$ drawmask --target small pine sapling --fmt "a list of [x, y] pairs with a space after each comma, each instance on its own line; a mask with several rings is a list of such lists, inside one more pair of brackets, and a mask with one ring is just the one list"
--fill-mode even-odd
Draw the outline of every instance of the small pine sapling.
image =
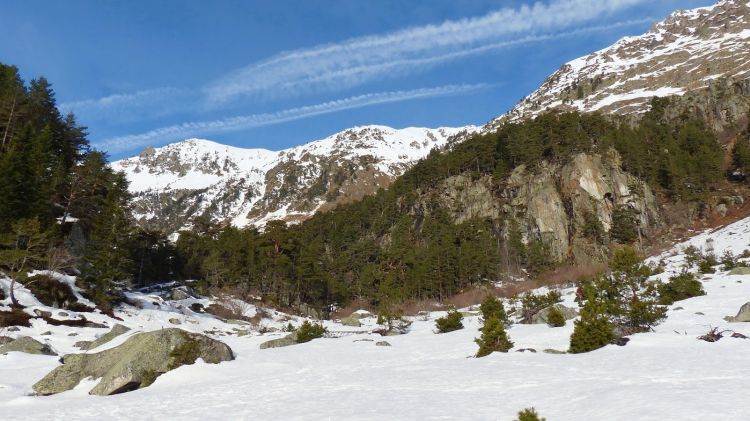
[[437, 333], [446, 333], [458, 330], [463, 329], [463, 322], [462, 324], [463, 315], [455, 309], [450, 309], [446, 316], [436, 319], [436, 323]]
[[485, 321], [481, 331], [481, 337], [474, 340], [479, 346], [476, 356], [478, 358], [486, 356], [494, 352], [507, 352], [513, 347], [513, 343], [509, 338], [505, 330], [503, 323], [496, 317], [492, 317]]
[[518, 413], [516, 421], [546, 421], [546, 419], [539, 416], [535, 408], [531, 407], [532, 408], [527, 408], [522, 410]]

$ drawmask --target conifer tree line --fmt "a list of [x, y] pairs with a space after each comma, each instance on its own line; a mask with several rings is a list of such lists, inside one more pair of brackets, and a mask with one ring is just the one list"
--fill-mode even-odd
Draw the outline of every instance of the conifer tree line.
[[51, 84], [42, 76], [25, 84], [15, 66], [0, 64], [0, 272], [22, 285], [26, 282], [28, 272], [37, 269], [64, 272], [77, 275], [96, 302], [108, 302], [113, 283], [137, 277], [138, 257], [159, 248], [156, 240], [142, 241], [143, 233], [135, 229], [129, 213], [127, 183], [123, 175], [110, 170], [106, 154], [90, 148], [86, 128], [78, 124], [73, 114], [62, 115], [58, 109]]
[[[43, 77], [24, 84], [14, 66], [0, 65], [0, 272], [24, 283], [24, 274], [33, 269], [50, 269], [77, 275], [92, 297], [101, 302], [113, 300], [115, 286], [126, 283], [136, 286], [173, 280], [188, 281], [204, 289], [232, 287], [276, 305], [293, 306], [303, 302], [319, 308], [362, 299], [382, 308], [410, 298], [442, 300], [472, 286], [495, 281], [506, 275], [511, 266], [537, 273], [555, 265], [541, 242], [523, 242], [515, 220], [474, 218], [457, 224], [438, 198], [440, 182], [451, 176], [490, 177], [498, 198], [509, 173], [519, 165], [535, 166], [543, 161], [563, 163], [579, 152], [605, 152], [614, 147], [622, 156], [624, 169], [646, 180], [654, 189], [673, 200], [702, 201], [724, 177], [721, 164], [723, 152], [712, 132], [699, 119], [688, 116], [677, 121], [665, 121], [664, 112], [670, 101], [657, 99], [639, 124], [629, 124], [595, 114], [547, 113], [531, 121], [503, 124], [496, 132], [477, 135], [444, 151], [434, 151], [382, 191], [294, 225], [271, 220], [262, 231], [252, 227], [241, 229], [200, 217], [172, 244], [163, 233], [137, 229], [130, 214], [126, 179], [108, 167], [106, 154], [90, 148], [85, 128], [79, 125], [72, 114], [62, 115], [57, 108], [52, 87]], [[590, 237], [597, 242], [606, 234], [591, 220]], [[624, 244], [633, 240], [632, 230], [622, 229], [617, 240]], [[749, 162], [740, 146], [735, 165], [743, 168]]]

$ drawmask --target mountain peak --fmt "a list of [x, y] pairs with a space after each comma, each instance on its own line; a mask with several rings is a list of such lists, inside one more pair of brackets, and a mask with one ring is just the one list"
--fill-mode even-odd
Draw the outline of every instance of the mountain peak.
[[577, 110], [585, 112], [599, 111], [604, 113], [625, 114], [644, 112], [653, 96], [681, 95], [689, 91], [706, 87], [714, 80], [722, 78], [743, 79], [750, 76], [750, 62], [747, 57], [750, 40], [750, 3], [745, 0], [724, 0], [712, 6], [674, 12], [662, 21], [653, 25], [650, 31], [642, 35], [622, 38], [611, 46], [568, 62], [544, 81], [540, 88], [526, 97], [508, 113], [489, 123], [487, 128], [492, 128], [504, 121], [515, 121], [533, 117], [549, 109]]
[[416, 161], [426, 156], [432, 149], [445, 147], [453, 136], [478, 130], [473, 126], [454, 128], [444, 127], [435, 129], [410, 127], [401, 129], [380, 125], [365, 125], [346, 129], [325, 138], [284, 150], [250, 149], [225, 145], [206, 139], [190, 138], [158, 148], [148, 148], [137, 156], [114, 162], [111, 166], [126, 173], [134, 198], [134, 214], [141, 224], [171, 232], [190, 226], [192, 219], [199, 215], [206, 215], [217, 221], [227, 220], [238, 226], [252, 224], [262, 226], [271, 218], [296, 222], [311, 216], [315, 211], [370, 194], [387, 185]]

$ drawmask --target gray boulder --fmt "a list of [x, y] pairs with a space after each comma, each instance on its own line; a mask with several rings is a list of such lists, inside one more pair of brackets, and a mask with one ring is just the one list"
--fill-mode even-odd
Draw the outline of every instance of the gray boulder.
[[376, 346], [382, 346], [389, 347], [392, 345], [389, 342], [385, 341], [380, 341], [375, 343]]
[[736, 316], [728, 316], [724, 319], [729, 322], [750, 322], [750, 301], [742, 305]]
[[63, 357], [62, 364], [33, 386], [35, 393], [39, 395], [50, 395], [70, 390], [79, 384], [81, 380], [88, 378], [101, 378], [100, 382], [88, 393], [94, 395], [111, 395], [130, 391], [145, 387], [153, 383], [158, 376], [186, 364], [192, 364], [201, 357], [205, 362], [215, 364], [225, 361], [229, 361], [234, 358], [232, 350], [224, 343], [199, 334], [191, 333], [175, 328], [135, 334], [120, 346], [97, 353], [89, 354], [70, 354]]
[[298, 344], [297, 339], [297, 332], [292, 332], [292, 333], [281, 338], [274, 339], [263, 343], [260, 345], [260, 349], [279, 348]]
[[174, 289], [170, 291], [169, 298], [175, 301], [184, 300], [197, 297], [196, 296], [193, 291], [187, 287], [183, 286]]
[[179, 319], [175, 318], [170, 318], [169, 321], [170, 324], [177, 325], [181, 325], [181, 321]]
[[531, 317], [531, 324], [547, 324], [549, 314], [553, 307], [557, 308], [562, 314], [565, 320], [570, 320], [576, 317], [578, 313], [575, 309], [568, 307], [558, 303], [543, 309], [538, 312]]
[[14, 339], [10, 337], [4, 336], [0, 336], [0, 345], [4, 345], [6, 344], [14, 341]]
[[79, 348], [83, 350], [91, 350], [96, 348], [129, 331], [131, 329], [127, 327], [120, 324], [116, 324], [110, 331], [97, 339], [93, 341], [80, 341], [75, 343], [74, 346]]
[[750, 275], [750, 267], [739, 266], [732, 269], [727, 273], [730, 275]]
[[341, 324], [345, 326], [356, 327], [361, 327], [361, 323], [358, 317], [353, 314], [349, 316], [341, 319]]
[[40, 355], [48, 355], [55, 356], [57, 355], [48, 344], [42, 343], [30, 337], [22, 337], [0, 346], [0, 353], [17, 352]]

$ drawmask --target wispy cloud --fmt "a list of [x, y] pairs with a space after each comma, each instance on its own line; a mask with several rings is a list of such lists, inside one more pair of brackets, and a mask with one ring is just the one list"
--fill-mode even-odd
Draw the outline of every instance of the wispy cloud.
[[514, 9], [508, 8], [498, 10], [481, 17], [446, 21], [440, 24], [415, 27], [380, 35], [355, 38], [336, 43], [282, 53], [263, 61], [252, 64], [208, 85], [204, 90], [211, 103], [220, 104], [246, 95], [267, 96], [287, 96], [341, 90], [402, 73], [423, 71], [423, 63], [439, 64], [465, 55], [464, 50], [480, 51], [491, 45], [517, 43], [529, 38], [545, 36], [589, 22], [630, 6], [646, 2], [646, 0], [553, 0], [547, 3], [539, 2]]
[[149, 117], [205, 108], [220, 108], [241, 97], [282, 98], [350, 89], [370, 82], [419, 73], [448, 62], [520, 45], [605, 30], [628, 25], [642, 24], [644, 19], [594, 26], [589, 24], [615, 12], [648, 0], [552, 0], [511, 8], [504, 8], [479, 17], [445, 21], [439, 24], [414, 27], [383, 34], [350, 39], [335, 43], [285, 52], [235, 71], [194, 91], [172, 88], [155, 89], [63, 104], [63, 108], [86, 114], [90, 118], [112, 118], [120, 120], [139, 112]]
[[308, 106], [292, 108], [271, 113], [265, 113], [214, 120], [189, 122], [155, 129], [144, 133], [110, 138], [94, 144], [95, 147], [116, 153], [132, 150], [151, 144], [157, 141], [162, 142], [168, 139], [178, 139], [191, 136], [231, 131], [271, 125], [339, 111], [381, 104], [443, 96], [455, 95], [488, 88], [492, 86], [487, 84], [448, 85], [439, 87], [365, 94]]

